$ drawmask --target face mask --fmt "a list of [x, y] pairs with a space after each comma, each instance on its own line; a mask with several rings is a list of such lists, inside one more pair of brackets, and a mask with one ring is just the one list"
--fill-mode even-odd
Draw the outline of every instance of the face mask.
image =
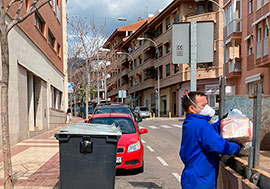
[[215, 110], [207, 104], [202, 110], [196, 103], [192, 101], [188, 95], [187, 93], [187, 95], [188, 99], [199, 109], [201, 110], [199, 114], [202, 115], [213, 117], [215, 114]]
[[215, 114], [215, 110], [207, 104], [201, 111], [200, 114], [203, 115], [213, 117]]

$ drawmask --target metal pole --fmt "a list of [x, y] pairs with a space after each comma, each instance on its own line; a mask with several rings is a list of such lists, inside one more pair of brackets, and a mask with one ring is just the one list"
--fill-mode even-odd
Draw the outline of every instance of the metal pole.
[[191, 91], [197, 91], [197, 23], [196, 21], [192, 21], [191, 24], [191, 65], [190, 88]]
[[99, 69], [99, 51], [98, 49], [97, 57], [98, 71], [97, 75], [98, 73], [98, 79], [97, 84], [98, 82], [97, 86], [98, 92], [97, 102], [99, 105], [100, 101], [100, 82]]
[[158, 117], [160, 117], [160, 55], [157, 45], [155, 44], [156, 45], [156, 49], [158, 58]]
[[255, 99], [256, 99], [256, 114], [255, 131], [254, 135], [255, 137], [255, 143], [254, 148], [255, 146], [254, 153], [254, 167], [257, 168], [258, 168], [259, 164], [260, 152], [260, 142], [261, 124], [261, 115], [262, 97], [262, 83], [259, 83], [257, 86], [257, 95]]

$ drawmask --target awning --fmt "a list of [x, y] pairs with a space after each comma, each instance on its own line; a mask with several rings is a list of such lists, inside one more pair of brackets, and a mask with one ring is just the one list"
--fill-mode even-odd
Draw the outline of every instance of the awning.
[[260, 74], [251, 75], [253, 76], [246, 77], [245, 82], [246, 84], [258, 81], [260, 81], [263, 75], [262, 73], [258, 73]]
[[253, 27], [257, 24], [261, 22], [261, 21], [265, 19], [269, 16], [270, 16], [270, 12], [260, 18], [254, 22], [252, 23], [252, 27]]
[[247, 36], [243, 39], [246, 41], [250, 39], [253, 35], [254, 34], [251, 34]]

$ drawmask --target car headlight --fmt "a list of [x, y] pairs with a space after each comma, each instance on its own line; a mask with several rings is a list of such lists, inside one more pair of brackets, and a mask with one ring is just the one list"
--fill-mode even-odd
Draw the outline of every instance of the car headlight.
[[128, 153], [131, 152], [133, 152], [139, 150], [141, 147], [139, 140], [137, 143], [133, 144], [131, 144], [128, 148]]

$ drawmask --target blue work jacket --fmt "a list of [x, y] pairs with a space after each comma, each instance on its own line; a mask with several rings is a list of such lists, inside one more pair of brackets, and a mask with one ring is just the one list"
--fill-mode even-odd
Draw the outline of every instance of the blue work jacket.
[[185, 165], [182, 175], [181, 180], [181, 184], [183, 189], [215, 189], [217, 186], [217, 179], [219, 167], [219, 163], [220, 155], [230, 155], [238, 153], [240, 151], [240, 147], [237, 143], [229, 142], [224, 139], [219, 135], [221, 130], [220, 123], [221, 120], [214, 124], [210, 124], [211, 117], [202, 115], [194, 114], [187, 114], [184, 123], [183, 122], [182, 140], [180, 152], [180, 156], [182, 160]]

